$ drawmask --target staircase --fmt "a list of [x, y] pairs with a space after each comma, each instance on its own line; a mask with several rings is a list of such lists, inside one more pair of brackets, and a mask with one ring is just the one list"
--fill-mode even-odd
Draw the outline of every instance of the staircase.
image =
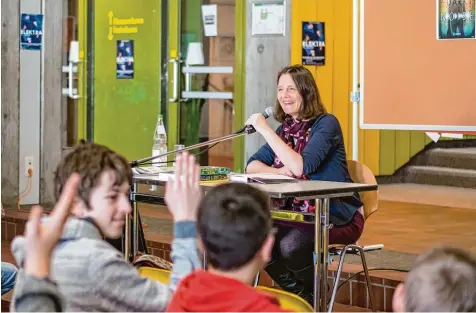
[[[408, 164], [401, 168], [393, 176], [382, 176], [378, 177], [380, 201], [400, 202], [455, 208], [476, 209], [476, 173], [476, 151], [475, 142], [461, 142], [443, 143], [441, 147], [434, 144], [414, 157]], [[450, 144], [455, 144], [461, 146], [447, 146]]]
[[446, 186], [468, 188], [476, 188], [476, 148], [472, 147], [466, 148], [439, 148], [429, 149], [416, 158], [414, 163], [408, 166], [403, 169], [402, 178], [404, 183], [409, 183]]

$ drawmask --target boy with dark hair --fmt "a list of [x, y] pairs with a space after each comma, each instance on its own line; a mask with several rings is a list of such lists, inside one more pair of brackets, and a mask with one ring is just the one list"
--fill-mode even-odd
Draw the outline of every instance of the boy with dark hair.
[[[199, 186], [199, 168], [195, 163], [195, 158], [185, 153], [177, 160], [176, 176], [180, 177], [185, 174], [190, 178], [184, 181], [177, 179], [166, 186], [166, 201], [174, 219], [174, 237], [171, 256], [174, 265], [169, 286], [140, 276], [135, 268], [124, 260], [124, 256], [107, 242], [103, 238], [117, 239], [121, 236], [125, 222], [131, 211], [129, 192], [132, 181], [132, 171], [125, 158], [104, 146], [91, 143], [85, 143], [79, 145], [62, 160], [58, 166], [55, 178], [56, 192], [57, 197], [61, 194], [68, 178], [74, 173], [78, 173], [80, 177], [77, 195], [73, 202], [72, 215], [66, 222], [61, 238], [53, 253], [51, 269], [51, 277], [58, 285], [65, 300], [64, 311], [164, 311], [178, 281], [195, 269], [200, 267], [196, 246], [196, 212], [201, 193]], [[18, 264], [22, 264], [25, 257], [25, 245], [24, 238], [19, 238], [11, 245]]]
[[393, 300], [393, 308], [394, 312], [476, 312], [476, 258], [466, 251], [457, 248], [443, 247], [438, 247], [428, 251], [419, 257], [409, 273], [405, 283], [398, 286], [395, 292]]
[[206, 253], [209, 263], [208, 271], [198, 270], [183, 279], [168, 306], [166, 311], [176, 312], [180, 311], [203, 312], [233, 311], [238, 312], [283, 311], [274, 297], [258, 291], [250, 286], [255, 278], [257, 273], [269, 262], [274, 241], [274, 235], [269, 207], [269, 201], [267, 195], [250, 185], [238, 183], [230, 183], [217, 186], [208, 192], [199, 206], [197, 222], [201, 246]]

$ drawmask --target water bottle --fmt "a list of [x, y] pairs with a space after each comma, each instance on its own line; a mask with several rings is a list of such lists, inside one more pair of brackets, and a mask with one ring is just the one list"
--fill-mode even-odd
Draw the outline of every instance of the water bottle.
[[[156, 126], [154, 136], [154, 143], [152, 149], [152, 155], [154, 156], [162, 154], [167, 153], [167, 137], [163, 121], [163, 116], [159, 114]], [[152, 161], [152, 166], [163, 167], [167, 166], [167, 156], [163, 156]]]

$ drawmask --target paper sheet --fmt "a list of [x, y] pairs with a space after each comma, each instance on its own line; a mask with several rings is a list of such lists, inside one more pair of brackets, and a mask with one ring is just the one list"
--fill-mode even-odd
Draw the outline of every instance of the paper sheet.
[[295, 178], [283, 175], [267, 173], [247, 174], [240, 174], [232, 173], [230, 176], [230, 181], [245, 182], [249, 182], [247, 181], [251, 178], [259, 178], [270, 179], [289, 180], [294, 180]]

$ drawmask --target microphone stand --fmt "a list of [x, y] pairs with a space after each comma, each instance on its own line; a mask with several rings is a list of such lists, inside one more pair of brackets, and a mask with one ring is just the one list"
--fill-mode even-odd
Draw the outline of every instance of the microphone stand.
[[[130, 162], [132, 168], [136, 167], [140, 165], [161, 157], [181, 152], [195, 149], [225, 141], [239, 137], [256, 132], [253, 126], [247, 124], [246, 126], [234, 133], [233, 134], [189, 146], [182, 149], [175, 150], [162, 154], [141, 159]], [[116, 245], [117, 249], [120, 250], [118, 246], [122, 243], [122, 250], [125, 254], [127, 259], [132, 260], [134, 256], [131, 259], [131, 254], [129, 248], [129, 244], [133, 251], [140, 248], [139, 245], [139, 239], [134, 235], [130, 239], [129, 234], [130, 220], [128, 219], [124, 230], [123, 237]], [[132, 226], [136, 233], [135, 227], [139, 228], [140, 243], [145, 254], [148, 253], [144, 235], [140, 216], [136, 206], [134, 204], [134, 200], [132, 200], [133, 193], [136, 191], [134, 186], [131, 193], [131, 200], [133, 208]]]
[[185, 151], [193, 150], [199, 148], [207, 146], [232, 139], [256, 132], [253, 126], [247, 125], [242, 129], [232, 134], [200, 143], [189, 146], [182, 149], [175, 150], [165, 153], [158, 155], [136, 160], [131, 162], [131, 167], [133, 168], [145, 163], [149, 162], [155, 159]]

